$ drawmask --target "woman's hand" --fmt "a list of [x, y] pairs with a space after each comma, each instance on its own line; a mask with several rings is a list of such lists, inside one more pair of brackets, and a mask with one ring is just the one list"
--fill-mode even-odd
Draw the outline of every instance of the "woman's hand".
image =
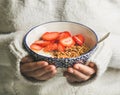
[[40, 61], [34, 62], [33, 58], [31, 56], [27, 56], [25, 57], [21, 60], [20, 69], [21, 73], [25, 76], [27, 77], [31, 77], [37, 80], [47, 80], [55, 76], [55, 75], [57, 71], [55, 66], [54, 65], [50, 65], [45, 61]]
[[69, 67], [67, 70], [67, 71], [64, 72], [64, 76], [66, 77], [69, 82], [82, 82], [87, 80], [91, 78], [92, 76], [93, 78], [93, 76], [96, 72], [96, 67], [94, 63], [90, 62], [88, 65], [84, 65], [79, 63], [75, 64], [73, 67]]

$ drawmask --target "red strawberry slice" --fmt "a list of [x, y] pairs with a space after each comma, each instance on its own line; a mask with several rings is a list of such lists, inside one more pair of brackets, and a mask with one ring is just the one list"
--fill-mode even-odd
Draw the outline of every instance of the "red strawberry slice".
[[66, 37], [68, 38], [64, 38], [60, 40], [60, 44], [64, 45], [62, 46], [70, 47], [74, 45], [75, 43], [73, 39], [71, 38], [73, 37]]
[[74, 36], [73, 35], [73, 39], [78, 45], [82, 45], [84, 43], [84, 39], [83, 35], [79, 34]]
[[57, 50], [57, 43], [52, 43], [50, 44], [43, 49], [45, 52], [49, 52], [55, 50]]
[[63, 52], [65, 49], [65, 47], [61, 44], [59, 42], [58, 47], [58, 51]]
[[50, 41], [38, 40], [33, 43], [36, 44], [40, 46], [44, 47], [50, 44], [52, 42]]
[[58, 40], [60, 40], [64, 38], [71, 37], [71, 36], [70, 32], [66, 31], [62, 32], [59, 34], [59, 36]]
[[42, 47], [38, 45], [33, 43], [33, 44], [30, 45], [30, 49], [34, 51], [38, 51], [42, 49]]
[[52, 40], [56, 40], [58, 38], [59, 34], [59, 32], [47, 32], [43, 34], [41, 38], [44, 40], [51, 41]]

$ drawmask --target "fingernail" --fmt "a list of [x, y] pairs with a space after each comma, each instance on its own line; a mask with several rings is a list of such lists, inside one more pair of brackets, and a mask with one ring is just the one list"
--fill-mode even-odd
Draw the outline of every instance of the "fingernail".
[[91, 62], [92, 63], [89, 63], [90, 68], [91, 67], [94, 67], [95, 65], [95, 64]]
[[77, 64], [75, 68], [78, 69], [79, 69], [79, 66]]
[[79, 64], [75, 64], [74, 67], [75, 69], [79, 69]]

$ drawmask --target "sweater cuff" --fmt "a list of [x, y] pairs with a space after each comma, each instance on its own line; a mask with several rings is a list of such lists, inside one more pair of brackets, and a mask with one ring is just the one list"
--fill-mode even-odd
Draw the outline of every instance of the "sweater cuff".
[[92, 82], [102, 75], [106, 70], [110, 61], [110, 60], [112, 56], [112, 50], [111, 50], [109, 42], [105, 40], [104, 42], [99, 43], [97, 48], [95, 52], [93, 54], [88, 60], [86, 64], [88, 64], [90, 62], [96, 63], [95, 64], [97, 68], [97, 71], [95, 75], [93, 77], [86, 81], [79, 83], [69, 83], [74, 86], [78, 86], [88, 84]]

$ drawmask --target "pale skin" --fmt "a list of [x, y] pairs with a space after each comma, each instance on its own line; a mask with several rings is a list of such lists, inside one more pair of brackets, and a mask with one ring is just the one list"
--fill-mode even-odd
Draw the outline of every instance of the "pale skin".
[[[44, 61], [39, 61], [35, 62], [31, 56], [27, 56], [25, 57], [21, 60], [21, 62], [20, 69], [22, 74], [27, 77], [31, 77], [37, 80], [48, 80], [56, 75], [57, 71], [57, 69], [54, 65], [50, 65], [48, 62]], [[69, 82], [73, 83], [74, 82], [79, 82], [86, 81], [92, 77], [93, 77], [93, 76], [96, 72], [96, 67], [94, 63], [90, 62], [89, 63], [88, 65], [85, 65], [77, 63], [72, 67], [67, 68], [67, 69], [63, 74]]]

